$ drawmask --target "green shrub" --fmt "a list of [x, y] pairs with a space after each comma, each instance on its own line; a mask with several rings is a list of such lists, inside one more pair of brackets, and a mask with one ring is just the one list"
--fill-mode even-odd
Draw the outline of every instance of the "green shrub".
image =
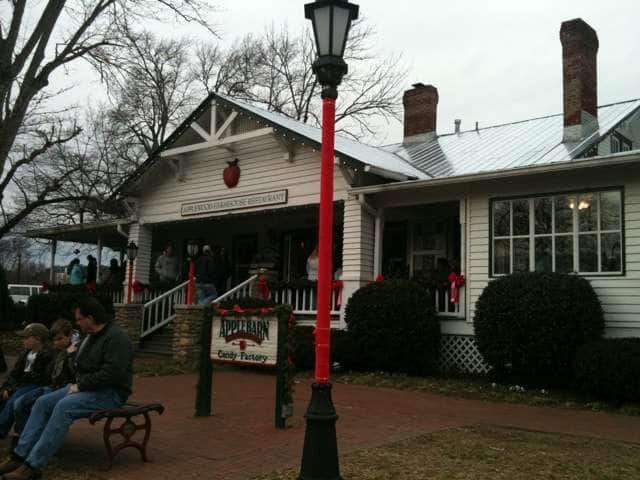
[[74, 287], [70, 286], [67, 288], [59, 288], [51, 292], [32, 296], [29, 299], [27, 307], [27, 317], [29, 323], [37, 322], [50, 326], [53, 322], [59, 318], [65, 318], [74, 320], [73, 309], [80, 299], [90, 296], [94, 296], [102, 305], [110, 316], [114, 316], [114, 309], [112, 299], [110, 295], [98, 293], [93, 295], [83, 286]]
[[440, 326], [433, 307], [431, 298], [418, 283], [408, 280], [389, 280], [370, 284], [358, 290], [351, 298], [346, 308], [348, 354], [345, 363], [347, 368], [363, 371], [381, 371], [423, 375], [434, 372], [439, 354], [440, 334]]
[[477, 301], [474, 322], [477, 346], [485, 360], [499, 377], [530, 384], [562, 384], [571, 378], [575, 355], [580, 347], [603, 336], [604, 328], [604, 317], [600, 302], [590, 283], [586, 279], [573, 275], [550, 273], [520, 273], [499, 278], [489, 283]]
[[620, 338], [618, 339], [605, 339], [587, 344], [580, 348], [576, 357], [574, 369], [574, 384], [576, 388], [584, 393], [590, 394], [605, 400], [619, 403], [627, 401], [640, 402], [640, 338]]
[[[315, 341], [313, 333], [315, 328], [310, 326], [295, 326], [293, 334], [293, 360], [297, 371], [306, 371], [313, 370], [315, 366]], [[333, 329], [331, 333], [331, 363], [337, 362], [343, 364], [347, 355], [347, 351], [348, 347], [346, 341], [347, 331]]]

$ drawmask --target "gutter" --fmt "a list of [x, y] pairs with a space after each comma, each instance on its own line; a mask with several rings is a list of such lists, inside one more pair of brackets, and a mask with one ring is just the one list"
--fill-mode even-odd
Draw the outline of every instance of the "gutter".
[[402, 191], [429, 187], [433, 187], [510, 178], [539, 174], [560, 172], [599, 167], [631, 164], [636, 162], [640, 167], [640, 149], [632, 152], [624, 152], [585, 159], [572, 160], [543, 165], [538, 165], [509, 169], [505, 169], [488, 172], [420, 180], [407, 181], [363, 187], [349, 188], [348, 192], [356, 195], [365, 194], [372, 194], [393, 191]]

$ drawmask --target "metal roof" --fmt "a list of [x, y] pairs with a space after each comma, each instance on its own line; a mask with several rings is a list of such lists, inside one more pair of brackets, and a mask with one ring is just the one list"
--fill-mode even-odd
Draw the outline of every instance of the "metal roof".
[[[429, 176], [405, 160], [392, 152], [362, 143], [336, 134], [335, 147], [336, 152], [350, 158], [375, 168], [383, 176], [390, 175], [394, 176], [401, 175], [408, 178], [419, 179], [425, 179]], [[221, 94], [216, 94], [216, 97], [249, 113], [261, 118], [274, 125], [279, 126], [287, 130], [310, 140], [318, 146], [321, 142], [321, 129], [304, 123], [275, 112], [269, 111], [240, 100]]]
[[386, 151], [394, 153], [433, 178], [455, 176], [540, 165], [576, 159], [597, 143], [621, 122], [634, 113], [640, 106], [640, 99], [598, 107], [598, 116], [599, 128], [589, 137], [578, 143], [563, 143], [563, 118], [562, 114], [445, 135], [441, 135], [431, 141], [408, 144], [401, 143], [382, 147]]

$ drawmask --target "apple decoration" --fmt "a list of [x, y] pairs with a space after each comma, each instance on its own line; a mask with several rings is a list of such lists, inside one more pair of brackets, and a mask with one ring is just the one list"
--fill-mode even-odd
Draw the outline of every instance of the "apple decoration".
[[235, 158], [235, 160], [227, 162], [228, 166], [224, 169], [223, 174], [223, 179], [225, 183], [228, 188], [233, 188], [237, 186], [240, 178], [241, 171], [238, 165], [239, 160]]

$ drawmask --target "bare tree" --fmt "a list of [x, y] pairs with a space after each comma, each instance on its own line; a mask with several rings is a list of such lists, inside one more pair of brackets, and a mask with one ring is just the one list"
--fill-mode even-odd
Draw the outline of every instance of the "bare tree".
[[[74, 61], [100, 50], [105, 57], [121, 47], [116, 20], [120, 18], [162, 20], [168, 14], [182, 21], [194, 22], [211, 29], [205, 18], [212, 8], [207, 0], [49, 0], [42, 2], [29, 2], [25, 0], [0, 0], [0, 202], [3, 222], [0, 226], [0, 238], [14, 228], [32, 212], [43, 206], [75, 199], [63, 187], [66, 181], [78, 172], [78, 165], [70, 158], [48, 166], [40, 160], [54, 148], [62, 146], [77, 137], [82, 131], [74, 122], [68, 120], [68, 112], [52, 111], [50, 100], [61, 91], [49, 86], [53, 73]], [[66, 164], [71, 170], [61, 170]]]
[[[285, 26], [279, 30], [272, 28], [259, 37], [248, 36], [224, 52], [217, 45], [201, 46], [197, 53], [194, 71], [201, 85], [209, 91], [227, 93], [306, 123], [319, 124], [320, 101], [319, 96], [320, 89], [312, 70], [316, 53], [314, 41], [308, 29], [300, 34], [294, 34]], [[340, 99], [336, 119], [338, 132], [360, 140], [374, 138], [379, 132], [380, 122], [388, 122], [398, 118], [401, 95], [407, 73], [400, 56], [379, 56], [374, 47], [376, 32], [364, 22], [360, 21], [354, 26], [345, 55], [350, 71], [340, 88]]]

